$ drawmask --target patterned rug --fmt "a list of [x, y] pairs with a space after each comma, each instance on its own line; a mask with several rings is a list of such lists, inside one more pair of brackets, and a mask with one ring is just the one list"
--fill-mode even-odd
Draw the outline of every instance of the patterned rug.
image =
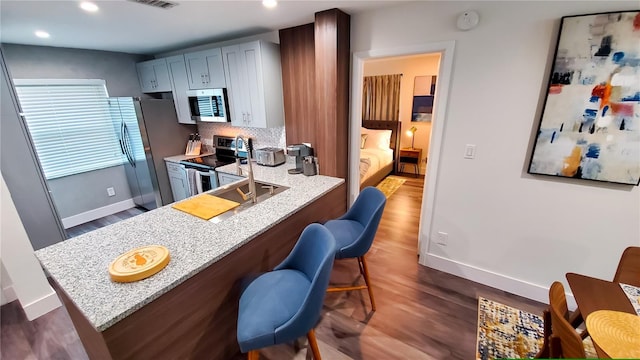
[[407, 180], [400, 177], [392, 176], [388, 176], [380, 182], [376, 187], [380, 190], [385, 194], [386, 198], [388, 198]]
[[543, 342], [543, 332], [544, 326], [542, 317], [493, 301], [480, 297], [478, 303], [478, 312], [477, 351], [476, 358], [483, 360], [509, 358], [534, 358]]

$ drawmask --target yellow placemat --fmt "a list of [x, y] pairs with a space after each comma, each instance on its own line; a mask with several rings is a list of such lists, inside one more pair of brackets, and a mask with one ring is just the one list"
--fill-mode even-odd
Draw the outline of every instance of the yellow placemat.
[[587, 330], [593, 341], [612, 358], [629, 359], [636, 359], [640, 358], [640, 316], [634, 314], [608, 310], [598, 310], [588, 315], [586, 321]]
[[162, 270], [169, 262], [170, 258], [168, 249], [160, 245], [150, 245], [133, 249], [117, 257], [109, 266], [109, 272], [113, 281], [120, 282], [132, 282], [144, 279]]
[[232, 201], [207, 194], [202, 194], [175, 204], [172, 207], [203, 219], [208, 220], [213, 217], [232, 209], [240, 205], [239, 203]]

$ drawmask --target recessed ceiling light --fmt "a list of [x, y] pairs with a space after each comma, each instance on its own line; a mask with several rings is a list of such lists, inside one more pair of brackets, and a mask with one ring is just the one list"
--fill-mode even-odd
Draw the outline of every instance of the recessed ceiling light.
[[39, 31], [35, 31], [35, 35], [40, 38], [49, 38], [50, 36], [50, 34], [44, 31], [37, 30]]
[[267, 7], [268, 8], [273, 8], [277, 6], [277, 0], [263, 0], [262, 2], [263, 6]]
[[90, 12], [95, 12], [99, 10], [99, 8], [96, 4], [89, 2], [82, 2], [81, 4], [80, 2], [80, 7], [84, 10]]

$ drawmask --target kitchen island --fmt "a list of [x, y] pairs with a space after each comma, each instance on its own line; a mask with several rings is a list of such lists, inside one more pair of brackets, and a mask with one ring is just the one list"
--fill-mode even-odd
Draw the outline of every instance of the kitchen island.
[[[239, 353], [235, 332], [241, 281], [249, 275], [270, 270], [288, 254], [307, 224], [336, 217], [346, 211], [346, 187], [343, 179], [321, 176], [289, 175], [287, 170], [292, 164], [271, 168], [253, 165], [255, 179], [290, 188], [222, 221], [206, 221], [173, 208], [169, 205], [39, 250], [35, 254], [54, 281], [54, 285], [70, 315], [89, 357], [93, 359], [156, 359], [160, 358], [183, 359], [228, 359]], [[166, 268], [149, 278], [134, 283], [117, 283], [110, 280], [107, 267], [117, 256], [133, 248], [153, 244], [162, 245], [169, 248], [171, 259]], [[231, 173], [237, 172], [234, 164], [215, 170]]]

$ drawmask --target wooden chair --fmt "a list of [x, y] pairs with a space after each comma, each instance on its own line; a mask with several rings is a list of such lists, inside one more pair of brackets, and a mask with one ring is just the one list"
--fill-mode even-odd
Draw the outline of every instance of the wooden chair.
[[550, 355], [553, 358], [586, 358], [586, 354], [581, 335], [576, 330], [569, 320], [569, 313], [563, 284], [557, 281], [551, 285], [549, 292], [549, 298], [550, 306], [549, 310], [551, 317], [551, 335], [548, 342]]
[[[534, 358], [549, 358], [552, 354], [550, 349], [551, 345], [552, 325], [551, 306], [543, 311], [543, 344]], [[569, 312], [564, 293], [562, 291], [562, 297], [555, 299], [558, 308], [564, 319], [568, 321], [575, 331], [584, 321], [578, 308], [573, 312]], [[579, 333], [581, 339], [585, 339], [589, 335], [586, 329]], [[551, 288], [550, 291], [550, 305], [552, 301], [551, 298]], [[560, 295], [555, 294], [559, 297]]]
[[550, 342], [552, 333], [551, 330], [551, 314], [548, 308], [543, 311], [543, 343], [539, 351], [534, 358], [539, 359], [544, 359], [550, 357]]
[[625, 249], [620, 259], [613, 281], [618, 283], [622, 283], [634, 286], [640, 287], [640, 247], [631, 246]]
[[358, 286], [336, 287], [331, 287], [326, 291], [331, 292], [335, 292], [367, 289], [369, 294], [372, 310], [375, 311], [376, 307], [366, 262], [365, 255], [370, 248], [374, 239], [386, 202], [386, 197], [380, 190], [374, 187], [366, 187], [361, 191], [353, 205], [345, 214], [336, 219], [327, 221], [325, 224], [326, 228], [333, 234], [336, 242], [336, 250], [335, 259], [357, 258], [361, 274], [364, 277], [365, 285]]

